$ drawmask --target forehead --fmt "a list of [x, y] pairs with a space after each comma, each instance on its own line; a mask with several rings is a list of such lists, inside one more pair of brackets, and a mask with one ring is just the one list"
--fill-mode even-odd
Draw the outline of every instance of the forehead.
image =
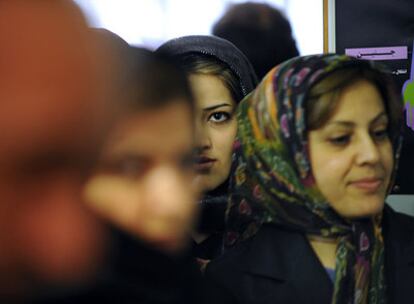
[[370, 121], [376, 117], [385, 110], [384, 101], [377, 87], [372, 83], [366, 80], [359, 80], [342, 91], [339, 97], [337, 106], [332, 116], [327, 122], [338, 120], [347, 120], [351, 121], [355, 120], [364, 121]]
[[218, 76], [206, 74], [190, 74], [189, 79], [190, 83], [195, 95], [196, 103], [199, 107], [208, 106], [212, 103], [228, 101], [233, 105], [235, 105], [235, 101], [232, 98], [230, 90], [226, 87], [224, 83]]
[[120, 121], [111, 134], [105, 146], [105, 150], [104, 154], [114, 155], [131, 154], [138, 154], [142, 156], [154, 158], [167, 158], [181, 155], [183, 153], [188, 153], [193, 146], [193, 130], [190, 105], [182, 100], [178, 100], [158, 109], [145, 110], [132, 115]]

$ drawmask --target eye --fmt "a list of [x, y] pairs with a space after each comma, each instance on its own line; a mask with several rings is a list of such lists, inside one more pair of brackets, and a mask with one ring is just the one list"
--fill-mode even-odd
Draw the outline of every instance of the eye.
[[138, 160], [134, 159], [124, 159], [119, 162], [118, 166], [119, 174], [128, 177], [136, 177], [140, 175], [145, 169], [145, 164], [142, 162]]
[[351, 139], [351, 135], [339, 135], [341, 136], [337, 136], [329, 138], [329, 142], [334, 145], [339, 146], [343, 146], [347, 145], [350, 141]]
[[231, 118], [231, 115], [229, 113], [222, 111], [218, 112], [216, 112], [211, 114], [208, 118], [208, 120], [217, 123], [219, 123], [227, 121]]
[[108, 172], [108, 173], [132, 179], [141, 176], [147, 169], [149, 164], [145, 161], [138, 158], [130, 157], [124, 157], [126, 158], [121, 158], [117, 160], [108, 162], [102, 164], [101, 169]]
[[372, 133], [372, 137], [373, 135], [374, 140], [379, 141], [385, 140], [389, 138], [388, 135], [388, 129], [386, 128], [381, 128], [383, 129], [374, 130]]

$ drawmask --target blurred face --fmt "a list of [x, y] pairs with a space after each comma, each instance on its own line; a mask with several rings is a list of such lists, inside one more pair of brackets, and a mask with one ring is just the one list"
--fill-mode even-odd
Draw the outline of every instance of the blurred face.
[[[7, 153], [0, 162], [2, 167], [0, 174], [0, 191], [2, 199], [0, 206], [0, 216], [1, 226], [5, 233], [0, 233], [0, 242], [2, 249], [0, 256], [0, 299], [3, 286], [7, 292], [13, 293], [26, 288], [37, 290], [40, 286], [79, 283], [85, 280], [97, 270], [103, 257], [105, 231], [95, 217], [82, 202], [82, 190], [84, 181], [89, 173], [96, 152], [76, 141], [93, 142], [91, 138], [81, 136], [77, 140], [72, 142], [66, 138], [62, 140], [42, 140], [30, 131], [26, 129], [27, 135], [32, 135], [33, 147], [25, 137]], [[46, 128], [43, 136], [53, 136]]]
[[102, 250], [104, 234], [103, 229], [82, 202], [82, 189], [83, 183], [98, 155], [101, 134], [111, 113], [102, 97], [108, 95], [97, 68], [108, 61], [102, 58], [87, 29], [86, 23], [70, 2], [0, 1], [0, 31], [2, 67], [0, 73], [0, 190], [0, 299], [3, 293], [29, 294], [21, 289], [38, 290], [39, 286], [79, 283], [84, 280], [96, 270]]
[[352, 85], [344, 91], [340, 97], [337, 109], [325, 125], [319, 129], [309, 132], [309, 141], [312, 170], [318, 187], [334, 209], [342, 216], [346, 218], [356, 218], [372, 216], [382, 211], [393, 167], [393, 155], [392, 146], [387, 133], [388, 119], [384, 107], [382, 97], [374, 85], [367, 81], [361, 80]]
[[99, 213], [120, 227], [159, 249], [169, 252], [175, 252], [183, 248], [193, 223], [196, 196], [189, 187], [193, 178], [192, 162], [193, 136], [190, 109], [184, 101], [176, 101], [160, 109], [150, 110], [135, 114], [120, 122], [111, 134], [106, 144], [98, 172], [91, 178], [86, 187], [85, 193], [88, 203]]
[[196, 172], [195, 184], [201, 192], [205, 192], [213, 190], [223, 183], [228, 178], [230, 170], [233, 144], [237, 130], [237, 121], [235, 118], [236, 102], [232, 97], [230, 92], [221, 80], [217, 76], [198, 74], [192, 74], [189, 79], [195, 95], [196, 103], [196, 111], [195, 116], [197, 155], [195, 168]]

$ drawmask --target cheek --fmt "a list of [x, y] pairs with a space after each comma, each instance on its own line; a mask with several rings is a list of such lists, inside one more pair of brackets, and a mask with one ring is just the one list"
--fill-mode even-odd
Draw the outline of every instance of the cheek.
[[[57, 178], [53, 183], [40, 185], [38, 191], [33, 189], [25, 194], [23, 190], [15, 215], [14, 241], [21, 259], [26, 262], [28, 267], [46, 280], [68, 280], [77, 279], [81, 276], [90, 274], [97, 265], [103, 248], [103, 231], [93, 215], [82, 202], [80, 194], [80, 187]], [[28, 200], [32, 204], [27, 204]]]
[[85, 202], [97, 213], [114, 223], [121, 224], [129, 222], [131, 217], [138, 213], [140, 205], [136, 203], [139, 199], [139, 192], [133, 183], [121, 178], [115, 177], [99, 176], [91, 179], [87, 184], [84, 191]]
[[384, 168], [387, 173], [388, 178], [390, 178], [394, 168], [394, 159], [393, 150], [391, 144], [389, 144], [389, 146], [385, 148], [383, 154], [382, 158], [383, 160], [383, 164]]
[[315, 153], [311, 159], [312, 170], [317, 186], [321, 192], [328, 200], [332, 200], [334, 198], [333, 196], [339, 195], [344, 184], [347, 174], [350, 168], [350, 166], [348, 158], [344, 156], [337, 153], [333, 156], [323, 152], [323, 150], [319, 150], [319, 153]]
[[220, 129], [214, 130], [213, 139], [215, 147], [215, 148], [221, 155], [221, 156], [227, 158], [225, 159], [230, 159], [233, 151], [233, 147], [235, 138], [237, 133], [237, 122], [234, 120], [232, 123]]

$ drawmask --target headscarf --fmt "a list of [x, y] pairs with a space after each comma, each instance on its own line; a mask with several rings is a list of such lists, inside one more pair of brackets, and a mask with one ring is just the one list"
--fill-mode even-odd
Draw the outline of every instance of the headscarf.
[[227, 65], [232, 72], [237, 76], [239, 84], [239, 92], [236, 93], [240, 97], [236, 101], [237, 103], [254, 89], [258, 81], [255, 73], [251, 64], [245, 55], [232, 43], [224, 39], [213, 36], [203, 35], [191, 35], [177, 38], [168, 41], [160, 46], [156, 51], [177, 58], [185, 56], [189, 54], [197, 54], [211, 57]]
[[[247, 58], [237, 47], [227, 40], [215, 36], [199, 35], [191, 35], [177, 38], [168, 41], [160, 46], [156, 51], [177, 60], [178, 65], [180, 65], [180, 59], [188, 55], [193, 54], [209, 57], [222, 63], [228, 67], [237, 78], [239, 85], [236, 94], [236, 103], [238, 103], [254, 89], [258, 82], [256, 75], [251, 64]], [[201, 215], [199, 231], [204, 233], [221, 232], [224, 230], [224, 214], [227, 206], [228, 198], [228, 179], [223, 184], [211, 192], [206, 194], [201, 200]]]
[[[386, 303], [384, 268], [384, 248], [381, 227], [381, 215], [371, 219], [355, 220], [351, 221], [343, 218], [334, 211], [316, 186], [311, 170], [308, 149], [306, 122], [306, 110], [307, 94], [313, 85], [331, 73], [347, 67], [356, 66], [378, 73], [382, 73], [373, 62], [359, 60], [349, 57], [330, 54], [297, 57], [282, 64], [270, 71], [256, 89], [240, 103], [237, 116], [239, 126], [235, 149], [234, 174], [230, 181], [230, 202], [227, 216], [229, 229], [225, 240], [227, 247], [232, 247], [235, 243], [250, 237], [256, 233], [262, 224], [270, 223], [305, 234], [315, 234], [324, 237], [333, 237], [338, 239], [335, 282], [334, 287], [333, 303]], [[394, 142], [395, 165], [399, 157], [401, 138], [397, 138]], [[384, 101], [386, 110], [400, 106], [391, 98]]]

